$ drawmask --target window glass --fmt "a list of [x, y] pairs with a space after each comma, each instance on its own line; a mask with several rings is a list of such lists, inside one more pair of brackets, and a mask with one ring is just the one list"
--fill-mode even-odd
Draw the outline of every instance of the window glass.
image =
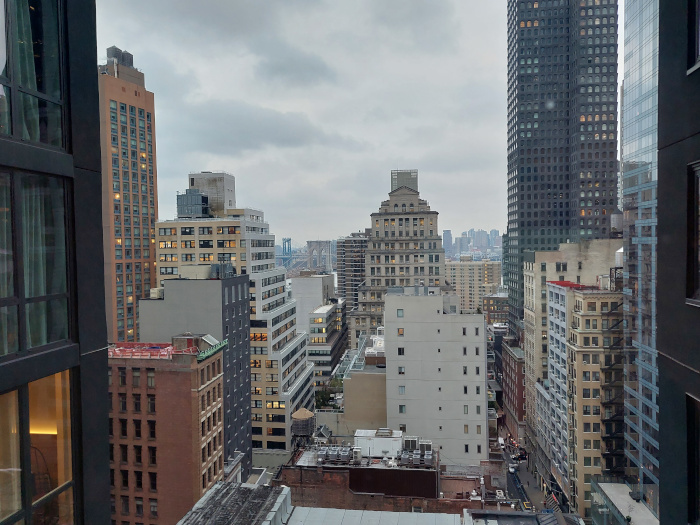
[[43, 143], [59, 147], [63, 146], [62, 135], [62, 109], [60, 105], [48, 101], [31, 95], [20, 92], [18, 97], [19, 101], [19, 116], [21, 133], [21, 137], [26, 140]]
[[19, 426], [17, 392], [13, 391], [0, 396], [0, 521], [21, 509], [21, 480]]
[[39, 299], [26, 305], [27, 323], [27, 342], [29, 348], [68, 338], [66, 241], [65, 236], [65, 225], [64, 186], [60, 179], [25, 175], [22, 179], [22, 207], [24, 275], [26, 297]]
[[[10, 89], [6, 86], [0, 84], [0, 134], [4, 134], [8, 135], [12, 133], [11, 118], [11, 110]], [[0, 56], [0, 60], [4, 60], [2, 56]], [[0, 14], [0, 21], [2, 18], [2, 14]]]
[[17, 60], [19, 64], [19, 79], [22, 86], [27, 89], [43, 93], [53, 98], [60, 99], [61, 95], [60, 88], [58, 2], [47, 0], [16, 0], [17, 47], [18, 51]]
[[[72, 480], [72, 469], [69, 372], [65, 371], [54, 375], [29, 383], [29, 424], [31, 455], [32, 501], [35, 501]], [[59, 516], [66, 516], [65, 512], [72, 512], [72, 496], [64, 502], [69, 506], [68, 510], [61, 508], [63, 499], [59, 497], [52, 504], [41, 507], [46, 514], [46, 523], [68, 523], [64, 521], [50, 521]]]

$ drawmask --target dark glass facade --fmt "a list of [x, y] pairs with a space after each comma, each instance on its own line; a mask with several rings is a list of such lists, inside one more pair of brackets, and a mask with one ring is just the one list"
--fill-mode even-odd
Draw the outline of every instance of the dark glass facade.
[[102, 228], [100, 206], [81, 206], [85, 202], [101, 202], [98, 94], [94, 70], [95, 58], [95, 2], [80, 0], [62, 2], [18, 0], [1, 4], [3, 19], [0, 65], [0, 347], [0, 524], [108, 523], [109, 496], [107, 447], [106, 344], [102, 266]]
[[699, 524], [700, 520], [700, 398], [700, 353], [697, 349], [700, 336], [700, 311], [697, 299], [700, 237], [697, 230], [700, 223], [700, 107], [697, 103], [700, 93], [700, 62], [697, 51], [700, 40], [700, 8], [696, 0], [681, 0], [673, 2], [660, 1], [658, 9], [658, 202], [657, 297], [656, 323], [658, 328], [656, 340], [659, 385], [658, 410], [659, 445], [659, 517], [662, 524]]
[[611, 236], [611, 215], [617, 208], [617, 0], [581, 0], [574, 2], [561, 0], [528, 1], [508, 0], [508, 221], [507, 240], [504, 244], [504, 277], [509, 295], [509, 320], [513, 333], [522, 325], [524, 293], [523, 286], [523, 255], [525, 251], [556, 250], [560, 243], [585, 239], [605, 238]]

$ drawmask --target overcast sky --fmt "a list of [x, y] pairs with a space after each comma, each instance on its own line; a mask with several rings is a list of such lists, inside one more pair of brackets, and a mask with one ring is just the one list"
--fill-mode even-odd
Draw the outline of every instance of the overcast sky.
[[160, 219], [169, 219], [175, 216], [175, 193], [185, 188], [189, 171], [224, 170], [236, 176], [238, 205], [262, 209], [281, 245], [281, 237], [292, 237], [295, 246], [308, 240], [336, 238], [370, 226], [369, 216], [388, 195], [391, 169], [418, 169], [420, 194], [440, 213], [440, 229], [452, 229], [454, 234], [470, 228], [506, 228], [506, 1], [469, 0], [206, 0], [200, 3], [189, 0], [97, 0], [99, 62], [106, 61], [106, 48], [113, 44], [134, 54], [134, 65], [145, 73], [147, 89], [155, 93], [157, 153]]

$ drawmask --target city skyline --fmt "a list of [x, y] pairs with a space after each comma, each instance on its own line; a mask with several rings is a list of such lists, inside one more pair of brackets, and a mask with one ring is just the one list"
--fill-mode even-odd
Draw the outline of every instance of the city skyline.
[[[391, 169], [418, 169], [424, 196], [442, 213], [441, 222], [447, 226], [461, 225], [476, 228], [505, 230], [506, 160], [503, 155], [506, 141], [505, 6], [493, 3], [439, 1], [428, 8], [417, 2], [364, 3], [332, 6], [299, 2], [260, 9], [234, 1], [205, 10], [186, 11], [189, 7], [172, 4], [162, 10], [157, 2], [138, 7], [126, 4], [98, 3], [98, 61], [105, 62], [105, 49], [113, 44], [134, 54], [136, 67], [147, 75], [147, 89], [157, 94], [160, 219], [174, 218], [174, 196], [187, 172], [224, 170], [236, 176], [242, 206], [268, 209], [277, 236], [297, 239], [338, 238], [364, 227], [376, 199], [391, 190], [386, 175]], [[310, 201], [321, 215], [332, 213], [336, 220], [319, 223], [307, 212]], [[492, 25], [467, 25], [475, 13]], [[140, 12], [126, 23], [125, 13]], [[262, 184], [266, 189], [264, 196], [258, 191]], [[211, 48], [214, 40], [221, 50]]]

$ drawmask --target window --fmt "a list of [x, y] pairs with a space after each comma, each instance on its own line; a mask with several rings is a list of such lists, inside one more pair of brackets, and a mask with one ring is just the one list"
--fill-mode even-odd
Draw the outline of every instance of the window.
[[136, 497], [135, 500], [135, 515], [138, 516], [143, 516], [143, 498], [141, 497]]
[[[468, 409], [468, 405], [464, 405], [463, 408], [463, 412], [464, 414], [468, 414], [469, 413]], [[465, 388], [466, 390], [466, 387]]]
[[397, 335], [401, 337], [404, 336], [404, 328], [398, 328], [397, 331]]
[[398, 369], [398, 374], [400, 375], [404, 375], [405, 373], [405, 367], [401, 366], [399, 366]]
[[157, 460], [157, 451], [156, 447], [149, 446], [148, 448], [149, 458], [149, 465], [156, 465], [157, 463], [156, 458]]
[[155, 388], [155, 369], [147, 369], [147, 387], [150, 388]]
[[147, 394], [148, 408], [147, 406], [148, 413], [155, 413], [156, 407], [155, 395], [151, 394], [149, 394], [148, 396]]
[[151, 420], [147, 421], [148, 426], [149, 438], [151, 439], [155, 439], [156, 437], [156, 422]]
[[404, 356], [405, 354], [405, 348], [403, 347], [398, 347], [398, 355], [400, 356]]
[[469, 446], [470, 445], [466, 444], [464, 446], [464, 451], [465, 453], [469, 453]]
[[404, 310], [402, 309], [397, 309], [397, 317], [399, 318], [403, 318], [404, 316]]
[[466, 424], [464, 426], [464, 433], [467, 434], [469, 433], [469, 426], [470, 425]]
[[135, 394], [134, 396], [133, 394], [133, 411], [136, 412], [141, 412], [141, 397], [139, 394]]
[[158, 515], [158, 503], [156, 499], [149, 499], [149, 501], [150, 513], [151, 517], [157, 517]]
[[149, 476], [149, 480], [150, 490], [155, 492], [156, 490], [157, 492], [157, 473], [153, 472], [149, 472], [148, 474]]
[[140, 387], [140, 370], [139, 368], [135, 368], [133, 369], [132, 370], [132, 383], [133, 387]]
[[398, 412], [401, 414], [405, 414], [406, 412], [406, 405], [404, 405], [400, 404], [398, 407]]
[[398, 391], [399, 395], [405, 395], [405, 385], [399, 385], [398, 387]]

